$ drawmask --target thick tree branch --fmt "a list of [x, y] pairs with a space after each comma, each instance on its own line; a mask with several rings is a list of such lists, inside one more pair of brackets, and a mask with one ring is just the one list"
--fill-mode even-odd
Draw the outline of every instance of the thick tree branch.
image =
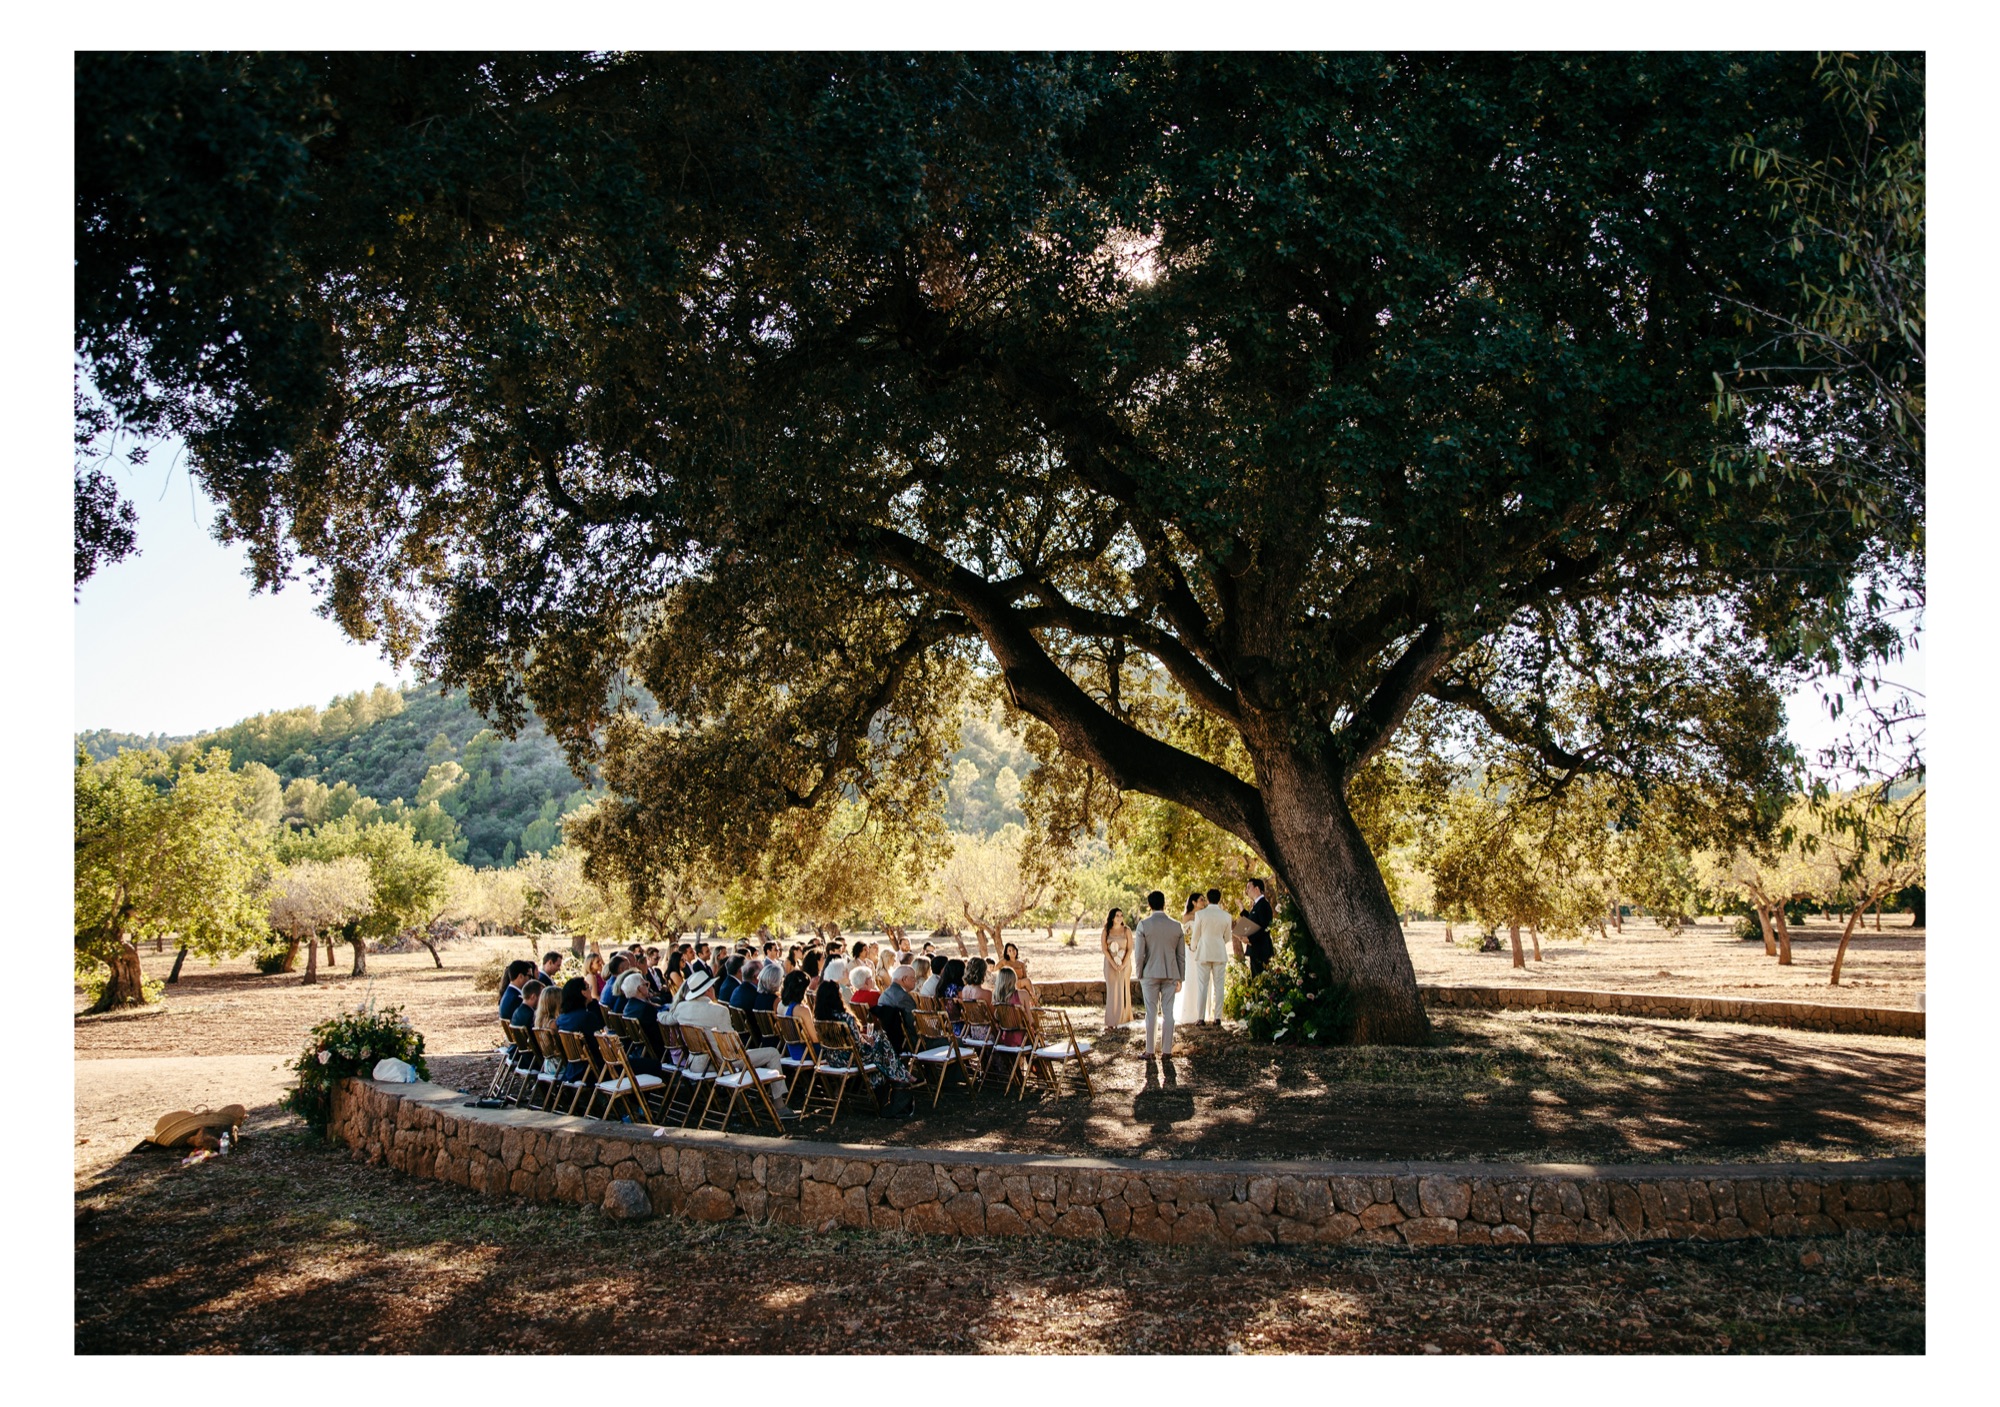
[[1398, 658], [1357, 714], [1336, 736], [1336, 754], [1341, 760], [1342, 787], [1387, 742], [1408, 711], [1455, 650], [1457, 642], [1434, 621], [1424, 627]]
[[875, 526], [841, 529], [836, 536], [850, 552], [873, 557], [954, 603], [975, 626], [999, 665], [1012, 704], [1051, 726], [1064, 750], [1095, 768], [1116, 788], [1141, 792], [1177, 803], [1213, 822], [1268, 858], [1275, 851], [1262, 799], [1256, 789], [1221, 767], [1169, 745], [1112, 716], [1063, 671], [1036, 640], [1025, 613], [1009, 604], [986, 580], [949, 560], [930, 546], [891, 529]]
[[1466, 708], [1484, 721], [1500, 737], [1519, 746], [1532, 750], [1550, 765], [1572, 774], [1588, 770], [1595, 764], [1593, 752], [1576, 753], [1564, 748], [1544, 728], [1509, 714], [1474, 686], [1459, 681], [1434, 681], [1424, 691], [1439, 701]]

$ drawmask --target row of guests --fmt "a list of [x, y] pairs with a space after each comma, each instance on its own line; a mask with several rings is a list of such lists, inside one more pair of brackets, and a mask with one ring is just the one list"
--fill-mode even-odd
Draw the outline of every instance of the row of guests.
[[[912, 1019], [919, 996], [946, 1001], [971, 1000], [1018, 1007], [1033, 1006], [1032, 993], [1009, 967], [990, 967], [985, 958], [948, 959], [933, 973], [928, 959], [903, 952], [879, 989], [873, 968], [837, 956], [824, 964], [818, 951], [802, 952], [799, 968], [786, 972], [781, 961], [738, 952], [723, 961], [721, 977], [712, 975], [704, 961], [670, 993], [661, 991], [640, 955], [612, 954], [602, 997], [592, 998], [584, 978], [574, 976], [558, 986], [546, 984], [548, 970], [522, 960], [508, 966], [499, 1004], [500, 1018], [513, 1026], [590, 1034], [604, 1028], [606, 1009], [639, 1023], [698, 1025], [718, 1032], [735, 1030], [729, 1007], [749, 1013], [775, 1011], [790, 1016], [804, 1009], [819, 1023], [842, 1023], [853, 1035], [864, 1062], [875, 1066], [892, 1085], [913, 1082], [903, 1058], [917, 1042]], [[779, 1050], [759, 1039], [745, 1042], [751, 1064], [782, 1072]], [[652, 1074], [663, 1073], [647, 1048], [627, 1050], [635, 1069]], [[782, 1079], [773, 1083], [782, 1118], [789, 1115], [788, 1091]], [[562, 1079], [576, 1078], [583, 1067], [572, 1062], [559, 1071]], [[874, 1017], [864, 1024], [852, 1019], [849, 1003]], [[1018, 1033], [1000, 1033], [1002, 1045], [1018, 1040]], [[785, 1053], [799, 1059], [802, 1047]]]
[[[603, 990], [617, 978], [621, 966], [645, 971], [659, 990], [672, 993], [693, 973], [706, 971], [723, 980], [728, 961], [723, 944], [700, 941], [680, 943], [666, 953], [663, 965], [661, 948], [635, 945], [608, 956], [594, 949], [586, 959], [583, 976], [589, 995], [602, 1000]], [[892, 950], [872, 940], [857, 939], [845, 950], [816, 938], [787, 946], [781, 955], [778, 941], [735, 945], [733, 957], [779, 964], [784, 974], [804, 969], [807, 958], [816, 956], [822, 965], [839, 958], [845, 960], [850, 971], [864, 967], [877, 974], [894, 965], [913, 965], [924, 982], [944, 967], [948, 959], [928, 941], [919, 949]], [[1019, 985], [1031, 988], [1026, 962], [1015, 943], [1006, 943], [996, 966], [1012, 971]], [[540, 973], [543, 982], [559, 982], [564, 958], [552, 950], [541, 960]], [[988, 961], [966, 957], [962, 961]]]

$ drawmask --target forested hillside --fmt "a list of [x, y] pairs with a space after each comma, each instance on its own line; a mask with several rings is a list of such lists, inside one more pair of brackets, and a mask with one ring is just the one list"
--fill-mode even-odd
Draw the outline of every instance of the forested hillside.
[[[350, 794], [416, 807], [434, 800], [456, 822], [457, 834], [447, 845], [454, 856], [476, 867], [508, 866], [525, 854], [545, 852], [560, 841], [560, 819], [594, 794], [568, 770], [559, 748], [533, 717], [517, 739], [503, 739], [471, 708], [463, 691], [398, 690], [381, 686], [335, 699], [324, 710], [310, 705], [257, 715], [216, 731], [189, 737], [132, 734], [101, 729], [77, 735], [76, 742], [93, 760], [105, 761], [123, 750], [186, 744], [227, 749], [234, 769], [252, 763], [271, 768], [285, 786], [302, 781], [341, 790], [331, 803], [331, 814], [344, 814]], [[968, 718], [949, 775], [946, 818], [953, 829], [985, 837], [1024, 819], [1018, 805], [1021, 779], [1034, 764], [1017, 735], [1005, 729], [996, 714]]]

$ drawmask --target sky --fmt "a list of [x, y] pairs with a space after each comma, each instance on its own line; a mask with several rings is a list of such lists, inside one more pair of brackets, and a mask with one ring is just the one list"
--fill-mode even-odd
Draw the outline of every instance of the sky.
[[311, 703], [323, 707], [334, 697], [379, 683], [408, 683], [374, 647], [354, 644], [334, 623], [315, 614], [315, 596], [301, 581], [275, 594], [252, 595], [244, 548], [221, 546], [208, 533], [215, 506], [193, 485], [183, 463], [163, 449], [146, 466], [107, 465], [139, 513], [138, 555], [103, 568], [82, 586], [75, 610], [75, 728], [178, 735], [218, 728], [260, 712]]
[[[207, 531], [216, 511], [175, 455], [159, 450], [147, 466], [114, 465], [114, 475], [139, 512], [139, 555], [103, 569], [84, 585], [76, 611], [76, 728], [187, 734], [218, 728], [260, 712], [310, 703], [322, 707], [337, 695], [366, 689], [378, 682], [408, 684], [373, 647], [351, 643], [334, 623], [315, 614], [315, 597], [302, 581], [273, 594], [252, 595], [244, 549], [219, 545]], [[1837, 735], [1816, 695], [1804, 689], [1789, 700], [1790, 734], [1803, 749], [1816, 750]], [[1922, 645], [1889, 673], [1896, 683], [1924, 689]]]

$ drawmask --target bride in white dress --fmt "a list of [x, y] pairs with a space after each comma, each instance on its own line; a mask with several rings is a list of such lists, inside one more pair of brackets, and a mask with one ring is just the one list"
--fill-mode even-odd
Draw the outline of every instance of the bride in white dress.
[[1187, 977], [1182, 983], [1174, 1005], [1174, 1023], [1177, 1031], [1185, 1025], [1192, 1032], [1201, 1017], [1197, 1006], [1198, 992], [1191, 953], [1192, 947], [1191, 921], [1196, 911], [1206, 905], [1206, 896], [1200, 893], [1190, 894], [1180, 921], [1183, 928], [1184, 941], [1190, 946], [1190, 955], [1187, 965]]

